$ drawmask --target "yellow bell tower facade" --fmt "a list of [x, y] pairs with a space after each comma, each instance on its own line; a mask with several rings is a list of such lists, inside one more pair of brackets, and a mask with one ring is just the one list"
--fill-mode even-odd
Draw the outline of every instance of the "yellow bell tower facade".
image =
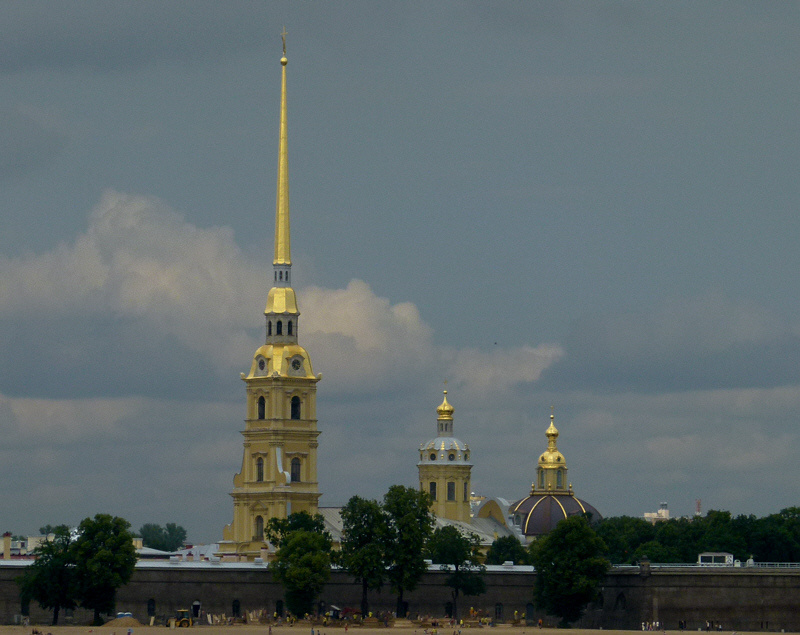
[[443, 403], [437, 409], [437, 437], [421, 445], [419, 451], [418, 471], [421, 491], [429, 492], [432, 501], [431, 510], [437, 517], [455, 521], [469, 522], [471, 517], [470, 508], [470, 481], [471, 471], [470, 450], [467, 444], [453, 436], [453, 418], [454, 408], [447, 402], [447, 391], [444, 391]]
[[263, 531], [269, 518], [284, 518], [297, 511], [317, 512], [320, 495], [317, 479], [317, 452], [316, 385], [322, 375], [314, 376], [309, 354], [298, 342], [300, 314], [291, 280], [286, 93], [286, 53], [284, 32], [280, 117], [280, 133], [272, 288], [269, 292], [265, 311], [266, 323], [266, 342], [255, 351], [249, 372], [240, 374], [246, 385], [246, 412], [242, 469], [234, 478], [234, 488], [231, 494], [234, 504], [233, 522], [224, 528], [219, 552], [223, 557], [235, 554], [240, 560], [260, 557], [267, 546]]

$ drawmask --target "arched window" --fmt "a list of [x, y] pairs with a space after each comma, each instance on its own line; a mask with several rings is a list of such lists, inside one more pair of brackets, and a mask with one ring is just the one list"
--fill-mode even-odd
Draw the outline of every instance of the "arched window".
[[429, 493], [432, 500], [435, 501], [437, 500], [436, 482], [430, 482], [429, 485]]
[[283, 281], [283, 272], [281, 272], [283, 271], [279, 272], [279, 280]]
[[455, 482], [448, 482], [447, 485], [447, 501], [455, 501]]
[[267, 328], [267, 335], [270, 336], [272, 335], [272, 322], [270, 321], [268, 321]]
[[463, 487], [464, 493], [464, 497], [463, 499], [465, 502], [470, 500], [469, 493], [469, 484], [468, 482], [464, 482]]
[[263, 482], [264, 478], [264, 461], [262, 457], [258, 457], [256, 461], [256, 482]]
[[264, 521], [262, 516], [256, 516], [255, 520], [254, 533], [254, 540], [264, 540]]
[[562, 488], [562, 470], [558, 469], [560, 470], [557, 470], [557, 482], [556, 484], [558, 488]]
[[540, 469], [539, 474], [539, 486], [540, 488], [544, 488], [544, 482], [545, 480], [544, 475], [544, 470]]
[[300, 482], [300, 470], [301, 464], [299, 458], [293, 458], [291, 461], [291, 482]]
[[264, 420], [265, 416], [265, 397], [261, 395], [258, 399], [257, 405], [258, 415], [258, 419]]
[[301, 404], [300, 399], [297, 395], [291, 398], [291, 409], [290, 418], [294, 420], [299, 420], [301, 417]]
[[282, 335], [282, 321], [278, 320], [276, 324], [276, 335]]
[[291, 336], [293, 333], [293, 329], [292, 322], [290, 319], [287, 324], [287, 334]]
[[288, 284], [289, 280], [289, 271], [286, 271], [285, 276], [285, 280]]

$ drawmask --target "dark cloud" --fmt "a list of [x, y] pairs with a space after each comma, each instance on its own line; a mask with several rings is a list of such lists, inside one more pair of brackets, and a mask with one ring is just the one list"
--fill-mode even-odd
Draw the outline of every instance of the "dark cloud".
[[0, 118], [4, 122], [0, 129], [0, 179], [11, 176], [15, 176], [46, 167], [52, 164], [67, 146], [69, 140], [68, 135], [42, 120], [42, 118], [29, 115], [17, 109], [0, 109]]
[[545, 373], [544, 386], [551, 389], [573, 389], [621, 392], [672, 392], [740, 388], [769, 388], [800, 383], [800, 367], [796, 362], [800, 353], [800, 336], [790, 323], [765, 309], [742, 305], [718, 296], [694, 300], [666, 303], [638, 313], [585, 317], [575, 322], [564, 344], [566, 356]]
[[264, 3], [241, 0], [223, 3], [210, 0], [175, 0], [164, 2], [157, 0], [89, 0], [73, 3], [32, 0], [27, 2], [7, 3], [3, 9], [4, 19], [0, 25], [0, 71], [17, 72], [34, 68], [91, 68], [104, 71], [125, 69], [171, 60], [192, 60], [257, 46], [263, 40], [268, 28]]

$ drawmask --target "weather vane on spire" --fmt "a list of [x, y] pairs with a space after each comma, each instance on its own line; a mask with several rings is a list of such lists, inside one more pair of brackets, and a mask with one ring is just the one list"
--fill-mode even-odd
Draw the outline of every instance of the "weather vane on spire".
[[285, 57], [286, 53], [286, 35], [288, 34], [284, 25], [281, 35], [282, 36], [283, 54]]

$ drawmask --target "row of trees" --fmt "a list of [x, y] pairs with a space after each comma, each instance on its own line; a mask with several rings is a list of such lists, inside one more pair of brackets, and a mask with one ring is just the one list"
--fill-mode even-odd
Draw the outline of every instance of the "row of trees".
[[427, 493], [403, 486], [391, 486], [381, 502], [353, 496], [341, 510], [342, 526], [341, 550], [334, 552], [329, 534], [325, 531], [323, 517], [302, 512], [292, 514], [286, 519], [270, 519], [265, 530], [266, 538], [278, 547], [275, 565], [275, 576], [284, 587], [287, 606], [293, 614], [302, 615], [313, 611], [313, 605], [329, 576], [331, 565], [338, 566], [350, 573], [362, 587], [361, 610], [363, 615], [369, 614], [369, 592], [388, 584], [397, 596], [396, 615], [405, 615], [404, 593], [414, 589], [427, 568], [426, 558], [449, 570], [446, 583], [451, 589], [455, 613], [459, 595], [475, 595], [485, 591], [477, 537], [463, 535], [453, 527], [434, 528], [434, 518], [430, 511], [430, 499]]
[[752, 515], [732, 517], [730, 512], [711, 510], [703, 517], [672, 519], [651, 524], [640, 518], [623, 516], [604, 519], [597, 527], [597, 532], [607, 546], [607, 555], [613, 564], [635, 564], [646, 555], [650, 561], [662, 563], [696, 562], [699, 552], [718, 551], [733, 553], [734, 557], [743, 561], [751, 557], [760, 562], [800, 562], [800, 507], [791, 507], [782, 510], [778, 513], [759, 518]]
[[115, 606], [116, 590], [130, 580], [136, 561], [136, 554], [129, 523], [123, 519], [105, 514], [99, 514], [92, 518], [85, 518], [74, 531], [65, 525], [47, 526], [48, 538], [34, 550], [35, 560], [18, 580], [23, 603], [37, 601], [41, 607], [53, 611], [53, 625], [57, 625], [60, 609], [72, 609], [78, 606], [94, 611], [94, 624], [103, 624], [99, 614], [112, 612]]

